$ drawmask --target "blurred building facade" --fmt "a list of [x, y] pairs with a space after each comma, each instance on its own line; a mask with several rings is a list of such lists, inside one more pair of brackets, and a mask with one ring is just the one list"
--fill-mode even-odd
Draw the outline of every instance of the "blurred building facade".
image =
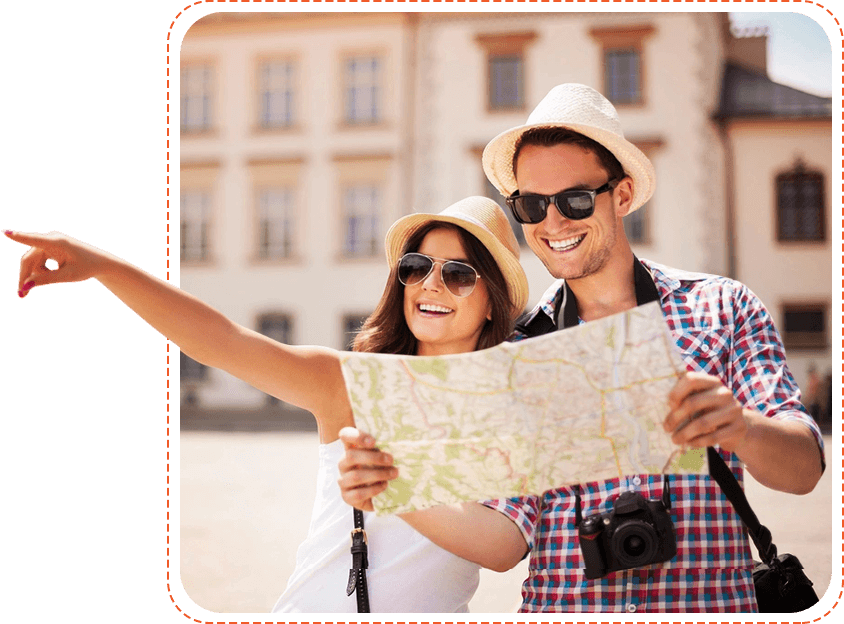
[[[181, 285], [240, 323], [285, 342], [344, 348], [380, 296], [388, 273], [382, 238], [393, 221], [414, 211], [436, 212], [466, 195], [486, 195], [504, 202], [483, 176], [479, 156], [486, 143], [501, 131], [524, 122], [531, 109], [557, 83], [580, 82], [597, 88], [615, 102], [626, 136], [650, 156], [658, 173], [655, 195], [645, 206], [624, 223], [636, 255], [685, 269], [729, 275], [747, 283], [766, 303], [786, 341], [790, 365], [801, 385], [811, 364], [828, 368], [831, 356], [831, 174], [831, 101], [775, 84], [767, 78], [765, 32], [732, 33], [726, 13], [606, 13], [214, 13], [188, 30], [181, 49], [181, 184]], [[187, 404], [214, 409], [277, 409], [270, 398], [221, 372], [208, 370], [182, 357], [182, 398]], [[527, 246], [521, 256], [530, 281], [532, 306], [552, 280]]]

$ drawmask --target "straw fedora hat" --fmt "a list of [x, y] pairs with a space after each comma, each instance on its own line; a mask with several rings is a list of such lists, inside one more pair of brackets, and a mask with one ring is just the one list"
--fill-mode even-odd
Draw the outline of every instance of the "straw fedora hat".
[[617, 111], [609, 101], [596, 90], [585, 85], [569, 83], [555, 86], [537, 106], [529, 116], [526, 124], [508, 130], [498, 135], [487, 144], [482, 156], [483, 169], [491, 183], [505, 196], [509, 196], [518, 189], [513, 170], [513, 159], [518, 141], [527, 130], [540, 127], [557, 128], [566, 128], [595, 140], [609, 150], [620, 162], [625, 172], [633, 179], [634, 194], [629, 213], [639, 208], [652, 196], [655, 185], [655, 173], [651, 162], [638, 148], [624, 138]]
[[523, 312], [528, 298], [528, 282], [524, 271], [519, 261], [520, 248], [507, 218], [501, 207], [494, 201], [486, 197], [474, 196], [458, 201], [437, 214], [421, 213], [408, 215], [395, 222], [387, 233], [385, 243], [387, 258], [390, 267], [395, 266], [399, 260], [409, 239], [418, 229], [431, 222], [439, 222], [457, 225], [474, 235], [490, 252], [504, 276], [513, 308], [513, 319]]

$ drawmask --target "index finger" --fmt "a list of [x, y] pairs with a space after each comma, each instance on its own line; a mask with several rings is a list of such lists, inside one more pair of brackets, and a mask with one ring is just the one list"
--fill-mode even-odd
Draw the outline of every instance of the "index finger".
[[25, 245], [36, 246], [43, 246], [51, 241], [49, 235], [45, 235], [19, 232], [10, 230], [5, 230], [4, 233], [8, 238], [14, 241]]
[[676, 409], [689, 395], [698, 393], [709, 389], [716, 385], [722, 384], [720, 379], [705, 373], [687, 371], [683, 373], [668, 395], [669, 404], [672, 409]]

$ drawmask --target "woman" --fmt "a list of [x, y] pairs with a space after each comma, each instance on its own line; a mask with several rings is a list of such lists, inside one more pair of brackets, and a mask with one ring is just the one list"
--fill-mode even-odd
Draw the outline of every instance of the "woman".
[[[298, 550], [296, 567], [273, 612], [356, 612], [356, 598], [345, 593], [351, 565], [350, 534], [353, 526], [352, 509], [342, 502], [337, 481], [337, 460], [344, 454], [338, 431], [354, 422], [336, 350], [321, 347], [285, 345], [234, 323], [198, 299], [109, 254], [59, 234], [36, 235], [6, 231], [6, 237], [32, 247], [22, 256], [18, 295], [24, 299], [36, 286], [96, 278], [146, 321], [196, 361], [229, 372], [266, 393], [310, 411], [317, 421], [320, 436], [318, 490], [308, 536]], [[471, 196], [434, 215], [417, 213], [398, 220], [387, 234], [386, 247], [391, 272], [382, 298], [356, 339], [354, 350], [411, 355], [442, 355], [491, 347], [509, 336], [514, 318], [523, 310], [527, 297], [527, 282], [518, 260], [519, 248], [504, 212], [491, 200]], [[369, 554], [368, 584], [370, 605], [373, 612], [465, 612], [479, 581], [478, 566], [440, 549], [397, 517], [372, 517], [365, 517]], [[55, 271], [47, 268], [45, 262], [52, 259], [59, 265]]]

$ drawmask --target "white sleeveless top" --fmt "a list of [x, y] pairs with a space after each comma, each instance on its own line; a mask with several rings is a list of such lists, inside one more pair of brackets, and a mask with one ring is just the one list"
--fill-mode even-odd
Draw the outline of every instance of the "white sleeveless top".
[[[376, 613], [433, 613], [468, 612], [468, 605], [479, 584], [479, 566], [450, 553], [434, 544], [395, 515], [379, 516], [366, 512], [364, 524], [367, 535], [369, 568], [367, 574], [371, 612]], [[339, 473], [337, 465], [344, 452], [342, 441], [319, 445], [319, 465], [316, 496], [308, 535], [297, 551], [296, 566], [285, 591], [274, 606], [273, 613], [353, 613], [357, 611], [355, 593], [345, 596], [351, 566], [350, 535], [353, 525], [353, 509], [342, 500], [338, 483]]]

